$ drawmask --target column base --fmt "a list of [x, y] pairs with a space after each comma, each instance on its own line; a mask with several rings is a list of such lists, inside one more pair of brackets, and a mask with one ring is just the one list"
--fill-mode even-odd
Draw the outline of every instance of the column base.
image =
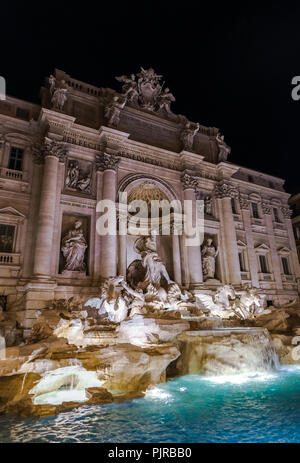
[[41, 279], [36, 276], [31, 281], [26, 284], [24, 288], [25, 308], [25, 317], [24, 321], [23, 326], [25, 330], [24, 335], [25, 337], [27, 331], [30, 330], [36, 319], [37, 311], [44, 309], [48, 306], [50, 301], [54, 300], [55, 295], [55, 291], [57, 284], [55, 280], [47, 279]]

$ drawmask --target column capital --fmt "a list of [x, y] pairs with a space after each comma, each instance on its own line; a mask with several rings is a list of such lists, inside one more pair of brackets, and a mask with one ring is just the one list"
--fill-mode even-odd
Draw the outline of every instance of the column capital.
[[288, 207], [282, 207], [280, 208], [283, 215], [286, 219], [290, 219], [292, 215], [292, 210]]
[[241, 209], [244, 210], [249, 210], [249, 200], [246, 198], [240, 197], [239, 200]]
[[101, 155], [96, 155], [96, 163], [97, 171], [101, 171], [110, 170], [116, 171], [118, 166], [119, 161], [120, 163], [120, 158], [116, 156], [106, 153], [105, 153]]
[[263, 214], [267, 215], [271, 215], [272, 211], [272, 208], [270, 204], [266, 202], [263, 201], [261, 204]]
[[194, 177], [185, 172], [184, 172], [182, 176], [181, 177], [181, 182], [184, 190], [191, 189], [195, 190], [197, 188], [198, 184], [197, 179]]
[[227, 180], [220, 180], [215, 186], [214, 193], [216, 197], [217, 198], [221, 199], [226, 198], [236, 198], [238, 195], [238, 190], [236, 186], [231, 182]]
[[45, 137], [44, 142], [40, 145], [36, 144], [32, 146], [33, 160], [35, 164], [43, 164], [46, 157], [51, 156], [56, 157], [61, 162], [65, 162], [67, 155], [67, 148], [65, 143], [60, 141], [55, 140]]

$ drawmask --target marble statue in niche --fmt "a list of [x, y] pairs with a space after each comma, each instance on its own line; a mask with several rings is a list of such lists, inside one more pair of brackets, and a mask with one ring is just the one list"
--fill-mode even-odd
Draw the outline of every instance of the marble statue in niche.
[[216, 249], [211, 238], [207, 238], [202, 248], [201, 255], [202, 253], [202, 259], [203, 279], [204, 281], [215, 278], [215, 261], [219, 251], [220, 250]]
[[199, 123], [195, 124], [192, 124], [192, 123], [188, 121], [185, 126], [185, 127], [181, 133], [180, 137], [182, 144], [182, 149], [189, 151], [191, 151], [193, 147], [194, 138], [197, 132], [199, 131], [200, 125]]
[[61, 250], [65, 259], [64, 270], [84, 272], [86, 270], [85, 257], [85, 252], [88, 246], [85, 238], [83, 233], [82, 222], [78, 219], [74, 224], [73, 229], [69, 230], [62, 240]]
[[212, 215], [212, 198], [208, 195], [204, 197], [204, 210], [205, 214], [210, 215]]
[[218, 147], [218, 162], [226, 161], [229, 154], [230, 154], [231, 150], [231, 149], [226, 143], [224, 140], [224, 135], [221, 135], [219, 132], [216, 136], [216, 140]]
[[67, 166], [67, 170], [65, 183], [65, 187], [71, 190], [78, 191], [86, 193], [91, 193], [91, 163], [86, 163], [79, 161], [73, 160], [69, 160]]

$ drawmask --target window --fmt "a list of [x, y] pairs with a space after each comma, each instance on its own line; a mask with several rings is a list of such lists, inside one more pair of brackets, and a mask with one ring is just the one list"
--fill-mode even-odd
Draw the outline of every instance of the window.
[[254, 183], [254, 179], [252, 175], [248, 175], [248, 181], [252, 183]]
[[232, 210], [233, 214], [237, 214], [236, 205], [235, 199], [233, 198], [231, 198], [231, 202]]
[[251, 203], [252, 207], [252, 211], [254, 219], [255, 218], [259, 218], [258, 207], [256, 203]]
[[289, 275], [290, 274], [288, 260], [286, 257], [282, 257], [281, 259], [282, 261], [283, 271], [285, 275]]
[[245, 268], [244, 261], [243, 253], [241, 252], [238, 253], [239, 258], [240, 270], [241, 272], [245, 272]]
[[273, 208], [273, 211], [275, 222], [280, 223], [279, 215], [278, 214], [278, 210], [277, 208]]
[[1, 224], [0, 225], [0, 252], [12, 253], [13, 249], [13, 243], [15, 227], [11, 225]]
[[259, 255], [259, 259], [261, 271], [263, 273], [268, 273], [268, 270], [266, 258], [264, 255]]
[[11, 147], [10, 152], [9, 163], [8, 167], [9, 169], [18, 170], [22, 170], [22, 166], [23, 156], [24, 150], [20, 148], [15, 147]]
[[269, 187], [273, 189], [274, 189], [274, 185], [272, 181], [269, 181]]

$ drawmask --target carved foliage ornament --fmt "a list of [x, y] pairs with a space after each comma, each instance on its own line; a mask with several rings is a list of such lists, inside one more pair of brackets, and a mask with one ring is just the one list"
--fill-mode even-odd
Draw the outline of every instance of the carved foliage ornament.
[[282, 213], [285, 218], [291, 218], [292, 214], [292, 210], [288, 207], [282, 207], [280, 208]]
[[249, 210], [249, 203], [248, 199], [245, 198], [241, 198], [240, 196], [239, 200], [241, 209], [244, 210]]
[[115, 171], [120, 160], [119, 158], [109, 154], [105, 153], [102, 155], [97, 155], [96, 158], [96, 162], [97, 170], [101, 171], [110, 169]]
[[197, 179], [194, 177], [186, 173], [181, 176], [181, 181], [184, 190], [189, 189], [196, 189], [198, 185]]
[[228, 197], [232, 198], [236, 198], [238, 194], [238, 190], [237, 189], [231, 182], [223, 180], [216, 184], [215, 189], [215, 194], [216, 198], [222, 199]]
[[268, 203], [262, 202], [261, 205], [263, 213], [263, 214], [270, 215], [271, 215], [272, 211], [272, 207]]
[[60, 162], [65, 162], [67, 154], [67, 148], [64, 142], [57, 141], [46, 137], [42, 145], [35, 145], [32, 147], [32, 151], [34, 158], [34, 162], [38, 164], [42, 164], [46, 156], [53, 156], [58, 158]]

